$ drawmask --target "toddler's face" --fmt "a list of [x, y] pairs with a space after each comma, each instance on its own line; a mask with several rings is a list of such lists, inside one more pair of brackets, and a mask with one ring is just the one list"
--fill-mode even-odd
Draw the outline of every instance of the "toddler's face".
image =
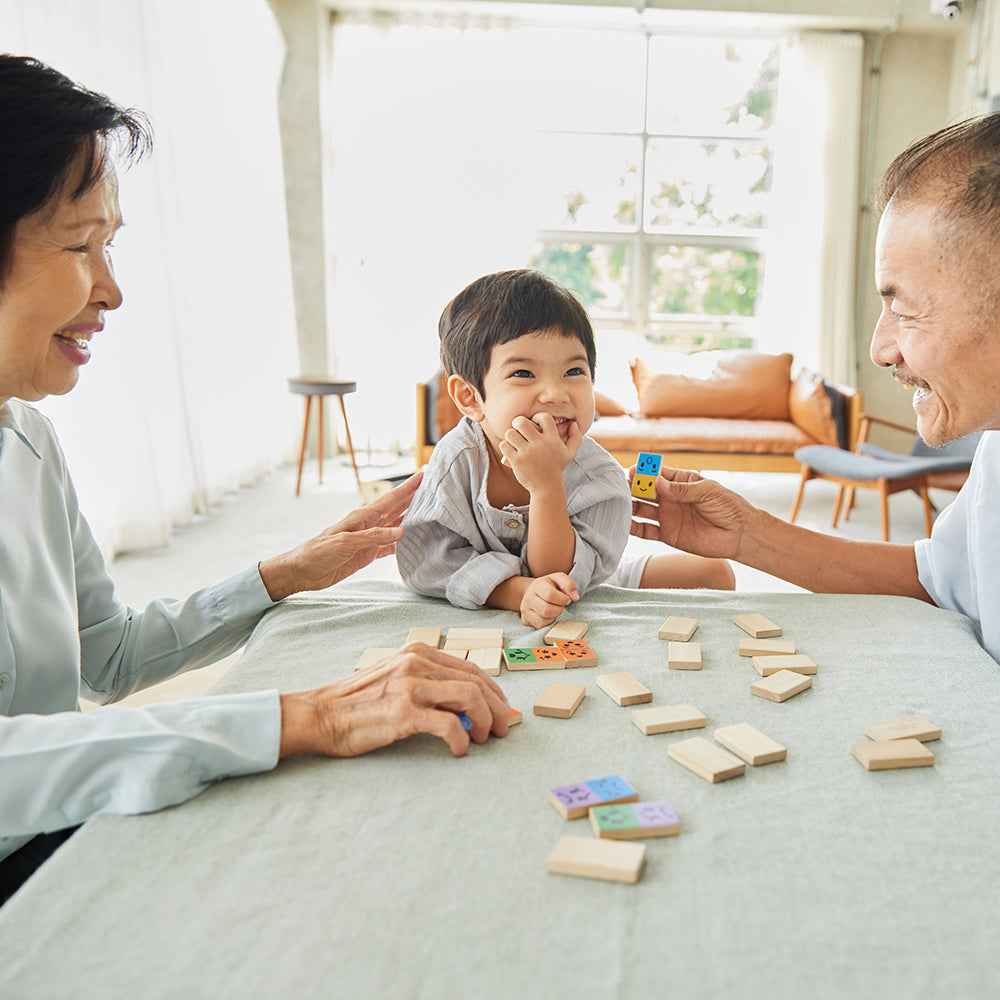
[[484, 377], [485, 398], [482, 403], [484, 432], [495, 446], [517, 416], [532, 418], [539, 413], [549, 413], [554, 419], [561, 438], [566, 441], [571, 421], [576, 421], [581, 434], [586, 434], [593, 422], [595, 407], [594, 390], [585, 348], [575, 337], [567, 336], [558, 331], [538, 331], [494, 347], [489, 368]]

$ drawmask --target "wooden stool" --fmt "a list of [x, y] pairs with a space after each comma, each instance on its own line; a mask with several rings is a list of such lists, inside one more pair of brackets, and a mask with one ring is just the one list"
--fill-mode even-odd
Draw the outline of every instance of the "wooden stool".
[[319, 481], [322, 485], [322, 468], [324, 444], [323, 397], [327, 395], [336, 395], [339, 401], [345, 429], [347, 443], [357, 483], [360, 491], [361, 483], [347, 419], [343, 396], [357, 390], [356, 382], [340, 381], [323, 376], [301, 376], [287, 379], [290, 392], [305, 395], [305, 414], [302, 439], [298, 464], [296, 496], [300, 494], [301, 477], [306, 452], [312, 400], [315, 396], [318, 400], [318, 429], [317, 433], [318, 453]]

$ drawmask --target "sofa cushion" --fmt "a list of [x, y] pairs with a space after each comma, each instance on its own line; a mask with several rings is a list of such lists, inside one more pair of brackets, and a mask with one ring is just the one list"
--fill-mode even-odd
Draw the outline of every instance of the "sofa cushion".
[[747, 350], [718, 351], [718, 359], [708, 378], [657, 372], [640, 359], [633, 359], [630, 366], [638, 397], [640, 414], [647, 417], [716, 417], [767, 420], [789, 420], [788, 403], [792, 354], [769, 355]]
[[647, 418], [626, 416], [603, 418], [595, 423], [587, 434], [608, 451], [618, 451], [736, 453], [778, 455], [792, 455], [797, 449], [812, 443], [812, 438], [790, 421], [770, 420], [723, 419], [700, 417]]
[[821, 444], [839, 446], [838, 429], [833, 414], [830, 396], [822, 376], [803, 369], [792, 383], [789, 391], [788, 402], [789, 414], [794, 423]]
[[596, 413], [601, 417], [623, 416], [628, 415], [629, 411], [624, 405], [609, 395], [595, 389], [595, 394]]

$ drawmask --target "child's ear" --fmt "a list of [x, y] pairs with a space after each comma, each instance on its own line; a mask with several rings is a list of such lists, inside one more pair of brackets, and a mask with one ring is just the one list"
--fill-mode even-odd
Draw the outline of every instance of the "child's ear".
[[454, 374], [449, 377], [447, 385], [449, 395], [462, 414], [477, 422], [481, 422], [484, 418], [483, 403], [478, 391], [461, 376]]

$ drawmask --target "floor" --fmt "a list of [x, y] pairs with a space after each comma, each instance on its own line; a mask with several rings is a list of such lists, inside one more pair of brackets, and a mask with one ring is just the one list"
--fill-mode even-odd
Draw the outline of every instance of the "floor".
[[[115, 560], [111, 568], [122, 601], [140, 608], [155, 597], [180, 597], [235, 573], [265, 557], [286, 550], [333, 523], [361, 502], [350, 462], [330, 458], [324, 462], [324, 482], [320, 485], [315, 461], [305, 466], [300, 497], [295, 497], [295, 468], [280, 468], [255, 487], [230, 496], [224, 504], [192, 526], [175, 531], [171, 544], [166, 548], [124, 555]], [[849, 522], [834, 531], [830, 526], [837, 487], [830, 483], [814, 481], [807, 486], [797, 524], [858, 539], [881, 539], [878, 498], [873, 492], [863, 491]], [[778, 517], [787, 518], [800, 477], [790, 474], [721, 473], [714, 477]], [[238, 658], [238, 653], [212, 666], [177, 678], [129, 697], [122, 703], [134, 705], [203, 695]], [[892, 542], [910, 542], [923, 535], [923, 510], [919, 497], [909, 492], [890, 498]], [[752, 592], [801, 591], [797, 586], [734, 563], [738, 591]], [[372, 564], [360, 573], [358, 578], [399, 579], [391, 556]], [[362, 482], [369, 483], [406, 468], [402, 466], [367, 466], [360, 469]], [[931, 494], [939, 508], [954, 497], [953, 493]], [[659, 549], [659, 544], [630, 539], [629, 545]]]

